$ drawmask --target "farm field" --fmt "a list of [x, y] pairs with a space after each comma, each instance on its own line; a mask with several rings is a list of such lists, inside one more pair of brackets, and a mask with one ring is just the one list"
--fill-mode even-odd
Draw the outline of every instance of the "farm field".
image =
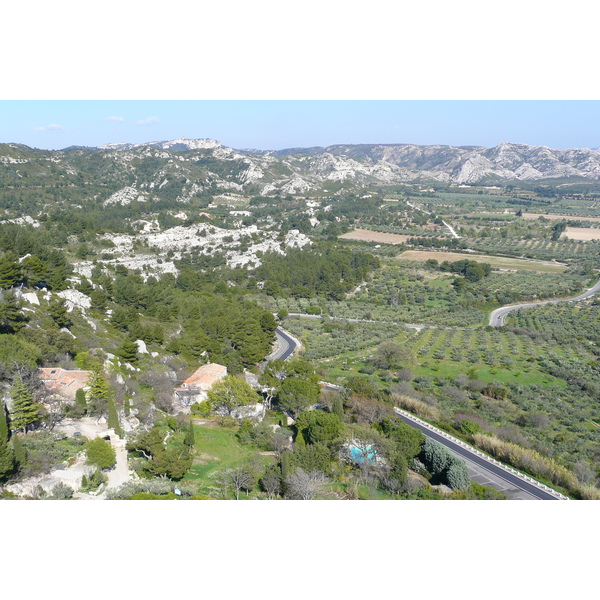
[[574, 219], [578, 219], [595, 222], [600, 222], [600, 217], [579, 217], [572, 215], [550, 214], [528, 213], [523, 213], [522, 218], [529, 220], [535, 220], [540, 217], [544, 217], [546, 219], [551, 220]]
[[346, 233], [339, 238], [344, 239], [371, 242], [390, 244], [400, 244], [405, 242], [413, 236], [380, 232], [362, 229], [356, 229], [354, 231]]
[[502, 257], [478, 254], [469, 254], [449, 252], [424, 251], [418, 250], [409, 250], [400, 254], [397, 258], [405, 260], [422, 261], [426, 261], [430, 259], [434, 259], [440, 262], [444, 261], [453, 262], [466, 259], [487, 263], [496, 268], [507, 270], [525, 270], [541, 272], [562, 272], [566, 270], [567, 266], [550, 261], [537, 261]]
[[[568, 226], [565, 231], [562, 235], [562, 237], [575, 240], [580, 240], [584, 241], [595, 240], [600, 239], [600, 229], [585, 228], [573, 227]], [[600, 219], [594, 219], [594, 221], [600, 221]]]

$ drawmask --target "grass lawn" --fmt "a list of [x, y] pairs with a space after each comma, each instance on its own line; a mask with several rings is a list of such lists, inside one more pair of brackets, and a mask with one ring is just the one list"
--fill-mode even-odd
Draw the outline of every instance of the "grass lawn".
[[240, 444], [236, 437], [237, 427], [229, 428], [220, 426], [215, 422], [207, 421], [202, 425], [194, 425], [196, 459], [184, 479], [197, 481], [200, 485], [201, 492], [210, 495], [215, 495], [215, 491], [218, 487], [216, 481], [219, 471], [223, 471], [229, 468], [233, 468], [251, 459], [256, 458], [264, 465], [275, 462], [274, 455], [260, 455], [261, 450], [254, 447]]

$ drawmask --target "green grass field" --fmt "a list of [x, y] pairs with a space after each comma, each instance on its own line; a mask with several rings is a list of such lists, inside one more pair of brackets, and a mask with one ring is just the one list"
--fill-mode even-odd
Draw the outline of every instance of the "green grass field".
[[233, 468], [249, 460], [256, 459], [265, 466], [275, 461], [274, 456], [261, 454], [261, 450], [253, 447], [240, 444], [236, 437], [237, 427], [222, 427], [211, 421], [207, 421], [202, 425], [195, 425], [195, 447], [196, 455], [194, 463], [184, 479], [196, 481], [199, 485], [199, 492], [217, 497], [220, 492], [220, 487], [218, 483], [219, 473], [229, 468]]
[[425, 261], [433, 258], [439, 262], [447, 261], [454, 262], [461, 260], [473, 260], [479, 262], [488, 263], [493, 267], [501, 269], [518, 270], [525, 270], [541, 272], [562, 272], [566, 270], [566, 265], [557, 264], [550, 261], [541, 261], [510, 258], [489, 255], [447, 252], [412, 250], [408, 250], [398, 255], [398, 258], [404, 260]]

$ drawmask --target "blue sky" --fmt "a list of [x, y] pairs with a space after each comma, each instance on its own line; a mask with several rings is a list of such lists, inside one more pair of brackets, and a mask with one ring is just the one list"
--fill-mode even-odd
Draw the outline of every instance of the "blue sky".
[[94, 146], [115, 142], [138, 143], [185, 138], [213, 138], [225, 145], [236, 148], [277, 149], [293, 147], [323, 146], [339, 143], [402, 143], [493, 146], [504, 141], [559, 148], [600, 146], [600, 101], [525, 100], [521, 101], [396, 100], [249, 100], [179, 100], [164, 101], [142, 100], [104, 101], [80, 100], [42, 100], [16, 101], [0, 100], [0, 142], [22, 143], [32, 147], [59, 149], [74, 145]]

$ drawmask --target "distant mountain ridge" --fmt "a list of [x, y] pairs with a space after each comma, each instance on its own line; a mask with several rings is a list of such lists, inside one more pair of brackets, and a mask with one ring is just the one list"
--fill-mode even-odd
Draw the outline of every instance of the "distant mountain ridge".
[[195, 195], [207, 193], [212, 195], [224, 191], [265, 195], [274, 193], [299, 194], [315, 191], [319, 193], [337, 189], [356, 190], [373, 185], [394, 185], [404, 183], [444, 183], [486, 185], [544, 181], [596, 182], [600, 180], [600, 154], [598, 150], [576, 148], [561, 150], [523, 144], [502, 143], [494, 147], [399, 144], [338, 144], [325, 147], [294, 148], [270, 151], [228, 148], [215, 139], [202, 138], [140, 143], [115, 143], [93, 148], [76, 146], [57, 151], [33, 149], [21, 144], [0, 144], [0, 183], [10, 186], [23, 184], [23, 172], [31, 185], [36, 180], [42, 185], [56, 185], [76, 176], [101, 186], [112, 185], [126, 199], [150, 200], [155, 197], [175, 197], [184, 203]]
[[[547, 147], [504, 142], [494, 147], [399, 144], [338, 144], [325, 147], [300, 147], [278, 150], [261, 150], [243, 149], [234, 151], [246, 156], [269, 157], [333, 156], [398, 167], [403, 172], [398, 174], [403, 181], [410, 179], [411, 173], [417, 180], [430, 179], [447, 182], [469, 184], [498, 181], [532, 181], [546, 179], [578, 178], [600, 180], [600, 153], [597, 149], [575, 148], [560, 150]], [[147, 146], [176, 151], [223, 148], [219, 141], [208, 139], [191, 140], [181, 139], [167, 142], [150, 142], [146, 144], [110, 144], [99, 147], [103, 149], [129, 149]]]
[[99, 146], [98, 148], [104, 150], [129, 150], [146, 146], [153, 146], [161, 149], [168, 150], [180, 151], [202, 149], [208, 149], [221, 147], [221, 142], [209, 138], [197, 139], [186, 139], [182, 138], [177, 140], [156, 142], [138, 143], [112, 143]]
[[433, 179], [457, 183], [479, 183], [492, 180], [516, 180], [525, 181], [560, 178], [600, 179], [600, 152], [588, 148], [559, 150], [546, 147], [504, 142], [494, 147], [397, 144], [382, 144], [334, 145], [323, 148], [318, 147], [285, 149], [268, 153], [275, 156], [328, 154], [391, 164], [423, 175], [427, 174]]

